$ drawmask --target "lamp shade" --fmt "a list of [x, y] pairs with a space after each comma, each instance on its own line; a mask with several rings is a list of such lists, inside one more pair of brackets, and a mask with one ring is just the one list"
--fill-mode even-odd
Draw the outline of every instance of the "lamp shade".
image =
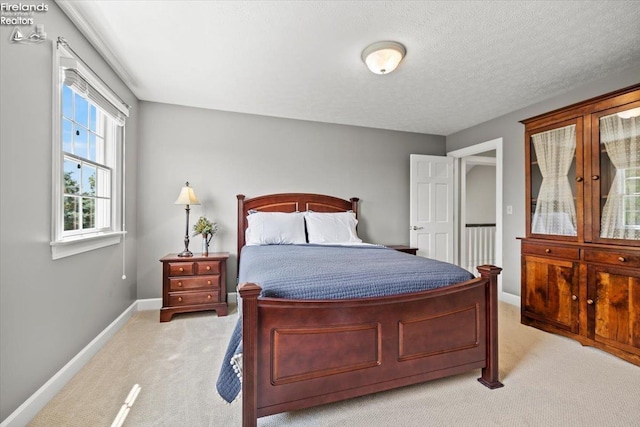
[[198, 205], [200, 204], [192, 188], [190, 187], [187, 181], [186, 184], [181, 190], [179, 195], [174, 204], [183, 205]]
[[399, 43], [391, 41], [384, 41], [375, 43], [367, 47], [362, 53], [362, 59], [370, 70], [371, 71], [376, 74], [387, 74], [396, 69], [406, 53], [405, 47]]

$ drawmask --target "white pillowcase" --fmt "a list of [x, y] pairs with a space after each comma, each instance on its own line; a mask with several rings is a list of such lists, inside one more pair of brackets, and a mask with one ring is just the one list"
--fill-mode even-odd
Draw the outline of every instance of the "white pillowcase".
[[304, 212], [307, 229], [308, 242], [316, 244], [362, 243], [362, 240], [357, 236], [356, 227], [358, 222], [353, 212], [326, 213], [310, 212]]
[[289, 213], [275, 212], [257, 212], [247, 215], [248, 227], [245, 234], [245, 245], [280, 244], [306, 244], [304, 216], [302, 212]]

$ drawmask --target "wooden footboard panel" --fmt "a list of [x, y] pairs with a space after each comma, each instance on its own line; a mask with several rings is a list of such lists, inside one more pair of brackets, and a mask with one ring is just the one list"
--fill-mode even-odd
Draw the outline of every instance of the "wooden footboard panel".
[[257, 298], [261, 288], [253, 284], [245, 284], [240, 287], [243, 303], [243, 426], [255, 425], [257, 417], [328, 403], [477, 369], [483, 369], [482, 383], [491, 388], [500, 387], [497, 376], [497, 296], [496, 291], [498, 268], [484, 265], [483, 277], [459, 284], [430, 291], [388, 297], [333, 301], [301, 301], [265, 298]]
[[258, 338], [258, 416], [274, 413], [270, 407], [288, 402], [289, 409], [304, 407], [311, 398], [317, 398], [324, 403], [333, 400], [335, 393], [358, 389], [358, 394], [365, 394], [363, 388], [381, 383], [393, 388], [393, 381], [447, 368], [469, 365], [484, 366], [485, 352], [485, 332], [481, 325], [485, 322], [484, 288], [481, 283], [465, 292], [436, 297], [425, 295], [415, 300], [397, 300], [381, 303], [376, 302], [282, 303], [276, 300], [266, 300], [259, 303], [258, 312], [261, 323]]

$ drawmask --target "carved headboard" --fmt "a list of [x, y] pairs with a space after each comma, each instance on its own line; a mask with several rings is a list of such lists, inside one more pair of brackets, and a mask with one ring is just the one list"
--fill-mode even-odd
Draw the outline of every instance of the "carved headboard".
[[245, 243], [245, 232], [248, 225], [247, 220], [247, 215], [250, 210], [269, 212], [294, 212], [298, 211], [303, 212], [309, 210], [317, 212], [336, 212], [353, 211], [357, 218], [358, 212], [358, 206], [359, 198], [352, 198], [348, 200], [337, 198], [332, 196], [306, 193], [284, 193], [259, 196], [247, 200], [243, 194], [237, 195], [238, 205], [238, 212], [237, 257], [239, 266], [241, 250]]

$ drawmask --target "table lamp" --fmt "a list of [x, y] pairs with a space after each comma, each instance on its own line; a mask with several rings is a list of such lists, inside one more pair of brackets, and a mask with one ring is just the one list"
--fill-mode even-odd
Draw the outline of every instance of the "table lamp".
[[193, 256], [192, 252], [188, 250], [189, 242], [189, 219], [190, 205], [198, 205], [200, 204], [193, 190], [189, 185], [189, 181], [183, 186], [178, 197], [174, 204], [185, 205], [186, 215], [186, 228], [184, 241], [185, 247], [183, 251], [177, 255], [180, 257], [189, 257]]

